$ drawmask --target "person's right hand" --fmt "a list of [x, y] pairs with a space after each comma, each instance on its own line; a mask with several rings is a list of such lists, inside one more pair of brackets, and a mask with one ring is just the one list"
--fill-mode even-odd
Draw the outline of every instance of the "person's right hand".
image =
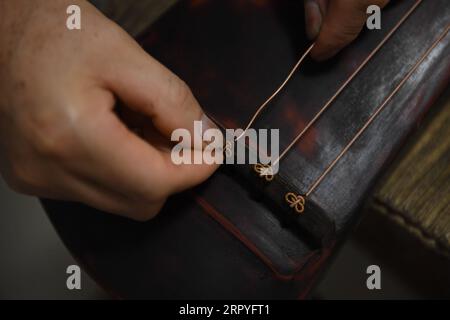
[[304, 0], [305, 5], [306, 23], [307, 34], [310, 39], [315, 40], [315, 45], [311, 52], [311, 56], [315, 59], [320, 61], [328, 59], [336, 54], [355, 39], [358, 36], [366, 22], [367, 16], [366, 11], [368, 6], [373, 5], [378, 5], [381, 9], [388, 4], [389, 0]]
[[[7, 183], [20, 192], [41, 197], [82, 202], [103, 210], [140, 220], [147, 220], [158, 212], [169, 195], [193, 186], [207, 179], [218, 166], [212, 165], [176, 165], [172, 163], [169, 151], [152, 142], [162, 136], [168, 143], [173, 129], [188, 128], [193, 136], [194, 120], [203, 120], [204, 126], [212, 126], [186, 84], [142, 50], [134, 40], [86, 1], [78, 0], [0, 0], [0, 171]], [[147, 141], [130, 131], [113, 111], [117, 98], [145, 117], [148, 124], [156, 127], [157, 135]], [[72, 4], [80, 5], [82, 14], [82, 29], [70, 31], [66, 27], [66, 8]]]

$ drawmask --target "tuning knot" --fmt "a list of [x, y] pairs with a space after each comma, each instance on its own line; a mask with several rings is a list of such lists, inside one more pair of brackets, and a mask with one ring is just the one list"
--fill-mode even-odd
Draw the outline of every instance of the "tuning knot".
[[290, 192], [285, 195], [285, 199], [289, 206], [295, 210], [298, 214], [302, 214], [304, 212], [305, 208], [305, 199], [304, 197], [300, 195], [296, 195], [295, 193]]
[[265, 179], [267, 181], [272, 181], [274, 178], [273, 170], [271, 166], [266, 164], [264, 164], [258, 163], [254, 165], [254, 171], [257, 172], [260, 177]]

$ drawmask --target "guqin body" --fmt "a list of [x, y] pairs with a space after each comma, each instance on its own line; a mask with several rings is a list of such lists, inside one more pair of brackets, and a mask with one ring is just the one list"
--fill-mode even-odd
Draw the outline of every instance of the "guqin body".
[[[45, 208], [66, 245], [91, 275], [114, 295], [125, 298], [301, 298], [307, 295], [333, 250], [360, 217], [361, 208], [375, 181], [411, 131], [448, 82], [450, 67], [450, 34], [444, 33], [450, 24], [450, 4], [448, 0], [394, 1], [382, 12], [382, 30], [366, 31], [337, 57], [325, 63], [315, 63], [307, 58], [280, 93], [258, 116], [252, 128], [280, 128], [280, 148], [284, 149], [338, 90], [413, 6], [418, 5], [346, 86], [329, 107], [280, 162], [280, 171], [272, 182], [263, 181], [249, 166], [224, 166], [207, 182], [195, 189], [172, 197], [157, 218], [147, 223], [136, 223], [77, 204], [44, 200]], [[223, 128], [243, 128], [259, 106], [277, 87], [310, 44], [305, 37], [302, 1], [181, 1], [141, 36], [140, 41], [147, 51], [186, 81], [204, 109]], [[292, 211], [298, 195], [303, 196], [383, 103], [384, 107], [306, 199], [304, 212], [300, 215]]]

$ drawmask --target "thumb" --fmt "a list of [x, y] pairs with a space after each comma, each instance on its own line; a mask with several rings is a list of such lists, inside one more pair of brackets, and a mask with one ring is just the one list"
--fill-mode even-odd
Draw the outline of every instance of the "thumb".
[[[214, 123], [206, 116], [189, 88], [183, 81], [148, 54], [130, 37], [124, 37], [126, 42], [116, 47], [116, 54], [101, 63], [104, 72], [102, 78], [108, 89], [121, 99], [132, 110], [150, 118], [155, 129], [165, 137], [170, 138], [174, 130], [183, 128], [190, 131], [192, 140], [202, 141], [203, 132], [195, 131], [194, 121], [202, 121], [202, 131], [215, 127]], [[184, 190], [200, 183], [207, 179], [218, 167], [217, 165], [201, 164], [185, 164], [177, 165], [172, 162], [170, 152], [159, 150], [161, 173], [164, 177], [164, 184], [168, 185], [171, 192], [178, 192]], [[202, 154], [201, 146], [193, 153]]]
[[[366, 10], [369, 5], [377, 5], [382, 8], [388, 4], [389, 0], [334, 0], [328, 2], [325, 15], [318, 18], [307, 18], [307, 22], [320, 20], [321, 26], [314, 47], [311, 52], [312, 58], [319, 61], [327, 59], [333, 56], [354, 40], [360, 33], [367, 19]], [[305, 5], [306, 17], [314, 10], [314, 5], [311, 5], [310, 2], [318, 1], [319, 5], [322, 0], [306, 0]], [[307, 26], [307, 28], [312, 29]]]
[[154, 126], [163, 136], [169, 138], [175, 129], [183, 128], [189, 130], [192, 138], [199, 137], [201, 142], [202, 133], [195, 130], [194, 121], [202, 121], [202, 131], [212, 128], [216, 128], [215, 124], [207, 117], [186, 83], [157, 61], [137, 45], [132, 44], [130, 52], [115, 67], [110, 69], [112, 74], [108, 77], [109, 85], [114, 93], [130, 108], [151, 118]]

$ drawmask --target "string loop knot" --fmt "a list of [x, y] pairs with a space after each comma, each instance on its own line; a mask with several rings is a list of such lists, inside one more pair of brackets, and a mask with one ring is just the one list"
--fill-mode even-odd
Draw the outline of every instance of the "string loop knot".
[[263, 178], [267, 181], [272, 181], [274, 178], [273, 170], [271, 166], [267, 164], [264, 164], [258, 163], [254, 165], [254, 169], [256, 173], [257, 172], [261, 178]]
[[295, 193], [290, 192], [285, 195], [285, 199], [286, 201], [290, 206], [292, 208], [299, 214], [301, 214], [304, 212], [305, 208], [305, 199], [304, 197], [300, 195], [296, 195]]

